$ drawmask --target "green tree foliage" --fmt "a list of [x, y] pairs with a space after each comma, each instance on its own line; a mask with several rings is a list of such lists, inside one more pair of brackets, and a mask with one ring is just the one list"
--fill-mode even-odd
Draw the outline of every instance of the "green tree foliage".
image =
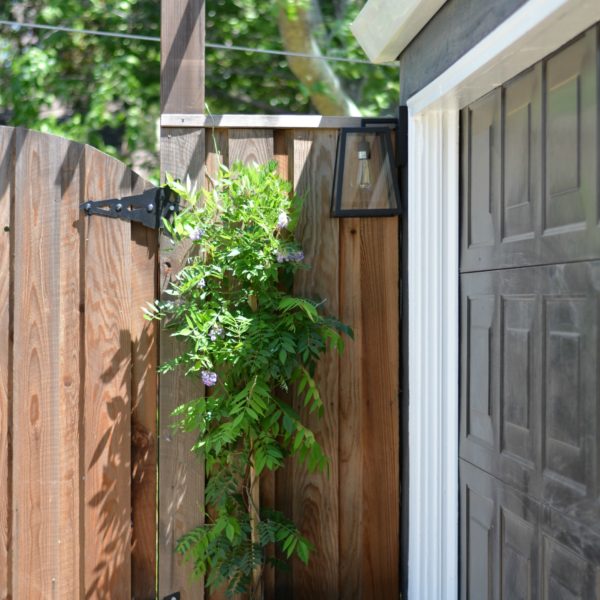
[[351, 334], [350, 330], [332, 317], [323, 315], [324, 303], [290, 294], [294, 272], [308, 268], [293, 233], [301, 205], [291, 194], [291, 186], [278, 176], [275, 162], [256, 168], [235, 164], [229, 172], [224, 166], [212, 192], [204, 194], [205, 202], [173, 180], [170, 185], [187, 200], [187, 207], [166, 227], [176, 241], [190, 240], [193, 251], [169, 290], [170, 299], [148, 306], [147, 317], [163, 319], [168, 330], [184, 343], [184, 353], [161, 367], [164, 371], [183, 367], [187, 375], [201, 379], [209, 392], [204, 396], [190, 399], [175, 411], [184, 430], [198, 433], [195, 449], [203, 454], [207, 471], [206, 502], [211, 509], [206, 514], [206, 524], [188, 533], [179, 541], [179, 549], [193, 560], [197, 574], [208, 574], [207, 584], [214, 588], [226, 582], [229, 592], [258, 592], [263, 565], [278, 563], [264, 553], [267, 545], [277, 544], [285, 558], [295, 555], [307, 563], [312, 545], [280, 511], [259, 510], [253, 499], [261, 472], [281, 469], [287, 456], [294, 456], [310, 470], [325, 469], [328, 462], [315, 436], [286, 398], [293, 383], [297, 397], [309, 412], [322, 415], [324, 408], [313, 376], [318, 361], [327, 348], [342, 351], [341, 333]]
[[[137, 166], [157, 167], [157, 121], [159, 113], [159, 43], [47, 31], [2, 27], [0, 38], [0, 122], [51, 132], [94, 145]], [[206, 100], [212, 113], [286, 113], [303, 114], [317, 112], [310, 100], [328, 94], [343, 94], [365, 115], [380, 115], [396, 106], [398, 94], [398, 76], [393, 68], [362, 64], [330, 63], [340, 88], [332, 90], [329, 82], [298, 77], [291, 71], [286, 57], [208, 48], [206, 59]], [[363, 5], [363, 0], [206, 0], [207, 41], [211, 42], [277, 50], [283, 49], [286, 41], [282, 36], [282, 18], [306, 20], [309, 11], [312, 44], [323, 54], [351, 58], [365, 58], [349, 30], [349, 25]], [[7, 0], [0, 4], [0, 19], [154, 36], [160, 36], [160, 3], [155, 0]], [[293, 65], [295, 73], [302, 73], [310, 61]]]

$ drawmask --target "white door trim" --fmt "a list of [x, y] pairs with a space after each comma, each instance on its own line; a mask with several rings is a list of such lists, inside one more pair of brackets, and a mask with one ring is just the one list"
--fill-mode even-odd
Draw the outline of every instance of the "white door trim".
[[409, 119], [408, 262], [409, 307], [409, 527], [408, 600], [455, 600], [458, 596], [458, 456], [459, 288], [458, 284], [459, 248], [459, 110], [556, 50], [600, 19], [600, 2], [596, 0], [530, 0], [429, 85], [408, 100]]

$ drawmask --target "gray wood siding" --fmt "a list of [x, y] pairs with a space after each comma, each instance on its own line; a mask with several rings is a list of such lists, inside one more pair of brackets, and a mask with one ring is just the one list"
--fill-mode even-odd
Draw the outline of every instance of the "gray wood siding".
[[519, 8], [527, 0], [448, 0], [444, 5], [400, 55], [400, 105], [406, 104], [407, 99], [424, 87], [454, 63]]

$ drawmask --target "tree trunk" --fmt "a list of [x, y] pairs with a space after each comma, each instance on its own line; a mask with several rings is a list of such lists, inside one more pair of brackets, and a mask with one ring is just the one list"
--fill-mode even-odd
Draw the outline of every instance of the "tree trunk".
[[[339, 79], [327, 61], [320, 59], [312, 59], [288, 56], [287, 59], [292, 71], [299, 81], [308, 87], [311, 100], [316, 109], [323, 115], [337, 115], [360, 116], [360, 112], [357, 106], [345, 93]], [[284, 46], [288, 51], [321, 56], [321, 51], [312, 32], [319, 25], [320, 17], [318, 9], [313, 2], [307, 8], [305, 1], [295, 0], [296, 6], [292, 12], [289, 8], [289, 3], [282, 3], [278, 15], [278, 24]]]

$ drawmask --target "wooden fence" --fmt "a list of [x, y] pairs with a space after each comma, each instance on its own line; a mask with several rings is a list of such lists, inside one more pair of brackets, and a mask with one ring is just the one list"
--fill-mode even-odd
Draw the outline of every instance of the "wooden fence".
[[[204, 140], [206, 176], [216, 176], [220, 160], [226, 165], [236, 161], [261, 163], [275, 158], [281, 175], [293, 183], [294, 189], [306, 198], [298, 232], [310, 270], [296, 276], [296, 293], [326, 300], [325, 310], [353, 327], [356, 341], [348, 341], [344, 356], [329, 355], [322, 361], [317, 377], [326, 407], [324, 421], [309, 420], [331, 460], [330, 475], [308, 475], [304, 469], [291, 463], [275, 477], [261, 478], [261, 504], [274, 506], [291, 516], [317, 547], [308, 568], [296, 561], [290, 574], [266, 573], [266, 598], [348, 598], [397, 598], [399, 594], [399, 512], [400, 508], [399, 423], [399, 271], [398, 222], [396, 218], [370, 218], [332, 219], [329, 215], [338, 127], [353, 124], [344, 119], [312, 117], [270, 117], [163, 115], [163, 125], [190, 127], [213, 124], [195, 139]], [[202, 152], [196, 142], [193, 153]]]
[[[0, 598], [152, 598], [180, 591], [182, 599], [203, 598], [202, 584], [191, 582], [173, 548], [178, 535], [200, 520], [203, 484], [202, 465], [189, 454], [189, 439], [169, 430], [170, 406], [188, 393], [191, 385], [180, 378], [161, 380], [160, 435], [156, 435], [158, 331], [143, 319], [139, 307], [157, 296], [159, 281], [175, 273], [175, 266], [163, 258], [159, 277], [157, 233], [122, 221], [82, 215], [78, 205], [85, 200], [127, 195], [147, 184], [118, 162], [91, 148], [24, 130], [0, 127], [0, 441]], [[298, 233], [311, 269], [297, 276], [296, 292], [326, 300], [325, 309], [353, 327], [355, 335], [342, 357], [328, 355], [319, 367], [318, 378], [326, 406], [324, 421], [312, 424], [331, 459], [330, 475], [310, 475], [292, 463], [280, 475], [261, 479], [261, 504], [276, 506], [293, 518], [318, 547], [308, 568], [296, 562], [289, 574], [266, 574], [266, 598], [397, 598], [399, 594], [399, 407], [398, 224], [395, 218], [334, 220], [328, 216], [337, 134], [336, 128], [235, 127], [232, 122], [228, 128], [207, 129], [188, 153], [209, 174], [215, 176], [219, 158], [227, 164], [237, 160], [263, 162], [275, 157], [281, 172], [306, 199]], [[163, 356], [174, 349], [161, 339]], [[159, 481], [157, 520], [157, 461]]]

